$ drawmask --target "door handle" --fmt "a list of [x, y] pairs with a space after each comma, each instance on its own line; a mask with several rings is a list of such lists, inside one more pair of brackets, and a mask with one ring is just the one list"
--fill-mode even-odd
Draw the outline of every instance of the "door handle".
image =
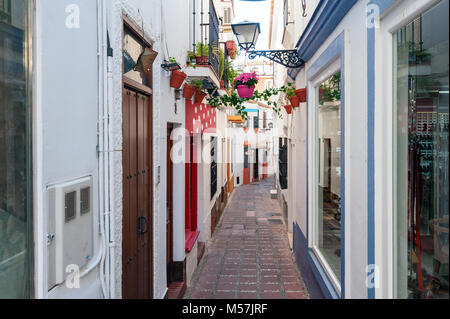
[[142, 236], [148, 233], [149, 229], [149, 223], [146, 217], [142, 216], [138, 217], [138, 235], [140, 235]]

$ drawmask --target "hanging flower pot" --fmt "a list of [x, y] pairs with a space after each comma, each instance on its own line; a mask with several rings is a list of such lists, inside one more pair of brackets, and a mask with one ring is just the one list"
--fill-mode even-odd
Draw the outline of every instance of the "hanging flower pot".
[[292, 112], [292, 105], [285, 105], [284, 107], [287, 113], [287, 114], [291, 114]]
[[195, 93], [194, 102], [197, 103], [202, 103], [207, 94], [199, 90], [198, 89]]
[[291, 103], [292, 107], [299, 107], [299, 102], [300, 104], [298, 97], [295, 95], [293, 96], [289, 99]]
[[240, 98], [250, 98], [253, 96], [255, 88], [254, 86], [249, 87], [245, 85], [239, 85], [237, 88], [238, 94]]
[[196, 90], [196, 88], [195, 87], [190, 85], [186, 83], [184, 85], [183, 93], [183, 97], [186, 99], [192, 99], [193, 96]]
[[258, 83], [259, 79], [255, 72], [251, 73], [244, 73], [237, 77], [234, 81], [234, 88], [238, 90], [238, 95], [242, 98], [252, 98], [254, 93], [255, 87]]
[[295, 91], [295, 93], [298, 98], [300, 103], [303, 103], [307, 102], [307, 90], [306, 88], [302, 88]]
[[232, 60], [236, 59], [236, 51], [229, 51], [229, 56]]
[[173, 88], [179, 89], [183, 83], [187, 76], [184, 72], [173, 70], [172, 73], [171, 77], [170, 86]]
[[231, 40], [226, 42], [226, 46], [228, 51], [235, 51], [236, 49], [236, 45], [235, 41]]

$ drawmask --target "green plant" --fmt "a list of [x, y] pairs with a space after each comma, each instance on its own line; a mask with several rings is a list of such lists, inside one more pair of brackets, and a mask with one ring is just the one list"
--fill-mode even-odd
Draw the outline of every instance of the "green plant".
[[208, 99], [208, 104], [215, 108], [222, 106], [229, 108], [233, 108], [237, 111], [238, 115], [241, 115], [245, 119], [247, 119], [248, 115], [246, 108], [243, 104], [249, 101], [256, 102], [260, 101], [263, 102], [269, 106], [272, 106], [273, 111], [281, 118], [282, 118], [281, 108], [278, 106], [277, 102], [273, 102], [271, 98], [278, 95], [283, 92], [284, 93], [288, 90], [289, 86], [284, 86], [277, 89], [276, 88], [270, 89], [265, 90], [261, 93], [256, 90], [251, 98], [240, 98], [235, 92], [231, 92], [229, 95], [225, 95], [217, 97], [212, 97]]
[[322, 96], [319, 103], [324, 106], [324, 102], [328, 101], [329, 102], [339, 101], [341, 98], [341, 90], [340, 86], [341, 80], [341, 72], [337, 72], [337, 73], [333, 75], [330, 79], [320, 86], [320, 88], [322, 92]]
[[222, 79], [223, 79], [223, 77], [225, 69], [225, 55], [222, 49], [220, 49], [218, 50], [219, 60], [219, 78]]
[[295, 94], [295, 88], [292, 83], [289, 82], [284, 88], [286, 89], [283, 91], [288, 99], [291, 99]]
[[200, 42], [198, 42], [196, 46], [195, 55], [198, 57], [205, 56], [209, 56], [209, 45], [207, 44], [203, 44]]
[[169, 63], [172, 63], [170, 64], [174, 63], [180, 65], [174, 57], [169, 57]]
[[192, 79], [188, 81], [188, 84], [194, 87], [198, 90], [205, 93], [205, 91], [203, 87], [203, 81], [200, 79]]

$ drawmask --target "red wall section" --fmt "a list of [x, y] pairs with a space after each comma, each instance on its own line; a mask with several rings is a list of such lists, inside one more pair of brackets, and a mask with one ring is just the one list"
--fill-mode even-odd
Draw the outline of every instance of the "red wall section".
[[197, 133], [203, 133], [207, 129], [216, 129], [216, 115], [217, 113], [215, 109], [209, 105], [197, 103], [194, 103], [190, 100], [186, 100], [186, 129], [190, 134]]

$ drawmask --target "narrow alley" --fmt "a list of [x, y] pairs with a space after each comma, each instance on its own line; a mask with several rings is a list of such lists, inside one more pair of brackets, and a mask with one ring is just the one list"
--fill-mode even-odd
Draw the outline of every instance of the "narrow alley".
[[286, 229], [278, 201], [270, 198], [270, 190], [274, 188], [275, 182], [274, 176], [265, 180], [238, 188], [232, 196], [202, 261], [195, 273], [192, 286], [186, 292], [184, 299], [308, 299], [308, 294], [302, 279], [295, 265], [289, 245]]

